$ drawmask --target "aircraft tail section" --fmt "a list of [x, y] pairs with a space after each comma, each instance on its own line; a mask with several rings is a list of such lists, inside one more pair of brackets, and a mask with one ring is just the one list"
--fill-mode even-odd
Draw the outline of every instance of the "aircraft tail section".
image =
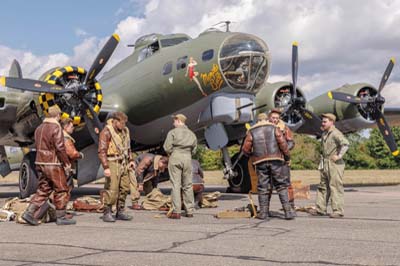
[[[14, 59], [10, 67], [9, 72], [9, 77], [19, 78], [23, 78], [22, 71], [21, 67], [19, 63], [16, 59]], [[7, 88], [7, 91], [18, 91], [18, 90], [10, 88]]]

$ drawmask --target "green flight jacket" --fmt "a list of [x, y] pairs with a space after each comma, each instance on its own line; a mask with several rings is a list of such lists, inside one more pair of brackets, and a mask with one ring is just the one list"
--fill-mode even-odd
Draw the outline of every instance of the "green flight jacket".
[[348, 147], [349, 143], [349, 142], [345, 137], [337, 128], [333, 126], [329, 131], [323, 133], [321, 138], [322, 148], [322, 155], [323, 159], [330, 159], [333, 155], [337, 155], [342, 146], [347, 145]]
[[194, 155], [196, 151], [197, 147], [197, 139], [194, 133], [189, 129], [185, 126], [181, 126], [173, 129], [168, 132], [167, 137], [163, 146], [166, 153], [170, 156], [173, 154], [183, 154]]

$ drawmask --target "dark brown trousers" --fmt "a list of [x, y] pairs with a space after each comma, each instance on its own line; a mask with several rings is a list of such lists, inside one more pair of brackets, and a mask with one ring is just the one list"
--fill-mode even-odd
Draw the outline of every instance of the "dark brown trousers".
[[61, 166], [37, 165], [36, 169], [38, 176], [39, 181], [37, 190], [31, 200], [31, 203], [39, 207], [47, 201], [51, 193], [54, 191], [54, 198], [53, 203], [57, 210], [65, 210], [68, 202], [70, 198], [70, 191], [65, 174], [64, 170]]

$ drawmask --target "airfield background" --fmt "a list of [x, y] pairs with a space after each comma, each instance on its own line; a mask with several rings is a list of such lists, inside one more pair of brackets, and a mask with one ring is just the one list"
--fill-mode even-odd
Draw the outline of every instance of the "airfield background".
[[[400, 169], [400, 158], [391, 156], [390, 152], [383, 138], [378, 129], [371, 129], [368, 137], [365, 133], [354, 133], [346, 135], [350, 142], [350, 146], [349, 150], [344, 157], [346, 164], [346, 169]], [[292, 160], [291, 164], [293, 170], [316, 170], [319, 162], [320, 146], [319, 140], [303, 135], [295, 134], [295, 139], [296, 145], [292, 153]], [[198, 151], [195, 157], [199, 160], [204, 170], [219, 170], [223, 168], [220, 151], [212, 151], [208, 149], [203, 145], [199, 145]], [[391, 127], [397, 143], [400, 147], [400, 127]], [[240, 146], [236, 145], [229, 148], [230, 155], [232, 156], [239, 151]]]

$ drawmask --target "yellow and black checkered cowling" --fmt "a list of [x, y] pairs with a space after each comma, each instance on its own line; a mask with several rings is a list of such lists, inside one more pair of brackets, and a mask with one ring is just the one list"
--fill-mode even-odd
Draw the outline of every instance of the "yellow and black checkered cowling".
[[[75, 126], [83, 125], [83, 112], [88, 112], [89, 117], [90, 115], [89, 110], [85, 110], [81, 109], [82, 104], [79, 104], [79, 99], [77, 95], [73, 95], [69, 97], [63, 94], [42, 93], [39, 97], [39, 103], [43, 111], [46, 116], [50, 106], [58, 105], [62, 111], [62, 118], [72, 118]], [[65, 87], [68, 82], [71, 82], [71, 77], [78, 82], [83, 82], [86, 74], [86, 70], [80, 67], [66, 66], [67, 67], [57, 68], [45, 77], [44, 81], [51, 84], [56, 84]], [[100, 84], [95, 79], [87, 88], [87, 94], [92, 94], [91, 102], [94, 111], [99, 114], [102, 103], [103, 97]]]

